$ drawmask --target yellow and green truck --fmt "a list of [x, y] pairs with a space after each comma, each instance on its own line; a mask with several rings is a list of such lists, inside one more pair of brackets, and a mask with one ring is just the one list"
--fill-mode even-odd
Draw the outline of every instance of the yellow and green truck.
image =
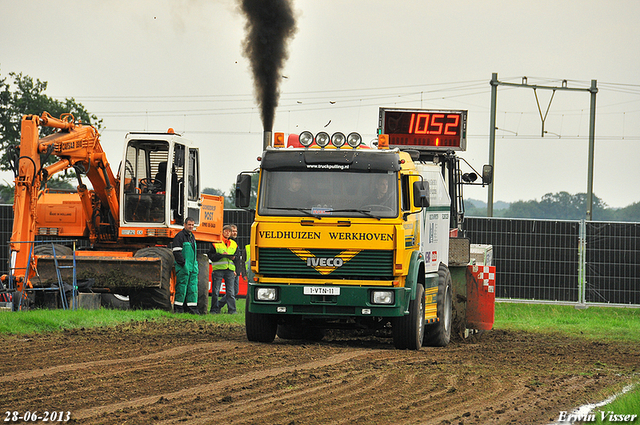
[[[424, 345], [443, 346], [448, 345], [459, 307], [454, 301], [459, 292], [464, 292], [465, 282], [458, 285], [452, 280], [452, 270], [458, 266], [462, 271], [453, 276], [466, 282], [465, 271], [469, 262], [469, 239], [454, 236], [462, 229], [462, 175], [455, 151], [463, 149], [466, 143], [466, 111], [430, 111], [381, 108], [378, 143], [373, 147], [363, 146], [359, 133], [302, 133], [288, 137], [289, 147], [284, 147], [284, 135], [278, 132], [260, 159], [256, 211], [251, 233], [250, 259], [254, 276], [248, 287], [245, 318], [247, 338], [252, 341], [271, 342], [277, 337], [291, 339], [321, 339], [325, 329], [346, 328], [390, 331], [396, 348], [419, 349]], [[248, 207], [251, 186], [251, 173], [238, 175], [236, 190], [236, 206]], [[485, 168], [482, 183], [490, 183], [491, 169]]]

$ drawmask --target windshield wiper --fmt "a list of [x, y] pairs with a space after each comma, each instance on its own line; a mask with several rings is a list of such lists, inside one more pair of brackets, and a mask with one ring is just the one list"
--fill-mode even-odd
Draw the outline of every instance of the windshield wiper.
[[332, 212], [351, 212], [360, 213], [369, 217], [381, 220], [381, 217], [371, 213], [371, 212], [365, 210], [359, 209], [340, 209], [336, 210], [332, 210]]
[[292, 211], [290, 210], [301, 212], [309, 216], [320, 219], [322, 218], [321, 216], [311, 213], [307, 207], [307, 209], [295, 207], [267, 207], [267, 209], [279, 210], [283, 210]]

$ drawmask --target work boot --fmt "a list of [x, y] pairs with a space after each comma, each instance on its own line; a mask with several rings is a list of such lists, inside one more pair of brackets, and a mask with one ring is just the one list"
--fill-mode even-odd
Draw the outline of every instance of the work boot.
[[200, 315], [200, 313], [197, 307], [198, 306], [189, 306], [188, 309], [188, 313], [194, 315]]
[[174, 313], [184, 313], [184, 306], [180, 305], [174, 305]]

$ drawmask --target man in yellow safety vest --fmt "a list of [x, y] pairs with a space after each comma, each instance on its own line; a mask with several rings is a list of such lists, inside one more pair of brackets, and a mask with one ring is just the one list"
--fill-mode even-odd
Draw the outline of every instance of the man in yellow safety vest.
[[234, 261], [237, 248], [237, 243], [230, 238], [233, 226], [228, 224], [222, 228], [222, 241], [212, 245], [208, 252], [209, 259], [212, 263], [212, 274], [211, 278], [213, 287], [210, 314], [219, 314], [223, 305], [218, 298], [222, 282], [224, 278], [226, 289], [225, 301], [228, 307], [228, 314], [236, 314], [236, 307], [234, 285], [236, 275]]

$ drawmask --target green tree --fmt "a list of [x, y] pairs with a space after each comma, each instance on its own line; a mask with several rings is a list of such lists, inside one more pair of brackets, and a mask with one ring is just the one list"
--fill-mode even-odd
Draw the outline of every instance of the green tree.
[[14, 195], [14, 188], [8, 185], [0, 185], [0, 204], [11, 204], [13, 203]]
[[[552, 219], [569, 220], [577, 220], [586, 218], [587, 204], [587, 193], [580, 193], [573, 195], [566, 192], [546, 193], [539, 202], [535, 200], [525, 201], [519, 201], [512, 203], [501, 216], [515, 218]], [[615, 211], [608, 208], [606, 204], [601, 199], [594, 195], [592, 209], [592, 219], [602, 221], [615, 220]]]
[[[8, 77], [13, 81], [8, 82], [6, 77], [0, 77], [0, 170], [6, 171], [15, 169], [15, 164], [17, 157], [17, 147], [20, 142], [20, 128], [22, 116], [31, 114], [40, 115], [46, 111], [54, 117], [59, 117], [64, 113], [71, 113], [76, 120], [87, 125], [93, 125], [99, 131], [102, 127], [102, 120], [95, 115], [89, 113], [82, 104], [78, 103], [72, 98], [67, 98], [62, 101], [54, 99], [44, 94], [47, 87], [47, 83], [22, 74], [11, 72]], [[53, 133], [56, 129], [42, 127], [40, 137]], [[63, 181], [74, 177], [73, 173], [69, 173], [67, 176], [58, 178]], [[48, 163], [52, 163], [56, 158], [50, 158]], [[56, 185], [52, 181], [49, 186]]]
[[228, 196], [226, 196], [224, 192], [222, 190], [215, 188], [205, 188], [201, 193], [224, 197], [224, 206], [223, 204], [224, 209], [234, 208], [234, 207], [230, 201]]
[[514, 202], [508, 207], [504, 213], [504, 217], [521, 218], [547, 218], [549, 217], [544, 217], [544, 213], [541, 208], [538, 202], [534, 200], [528, 201], [520, 201]]
[[202, 190], [202, 193], [216, 196], [225, 196], [224, 192], [222, 190], [214, 188], [211, 188], [207, 187]]
[[640, 202], [636, 202], [628, 206], [614, 211], [614, 218], [611, 219], [617, 221], [636, 222], [640, 222]]

